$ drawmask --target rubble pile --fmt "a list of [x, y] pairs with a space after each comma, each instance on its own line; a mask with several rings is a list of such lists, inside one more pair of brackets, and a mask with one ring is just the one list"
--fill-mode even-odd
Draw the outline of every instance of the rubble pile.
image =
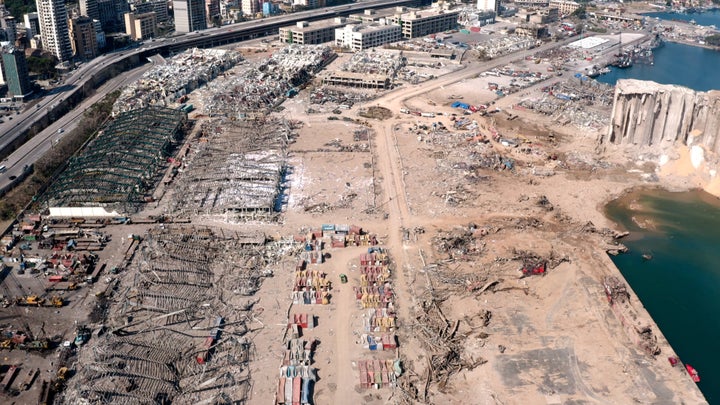
[[183, 96], [215, 79], [221, 73], [231, 68], [242, 60], [242, 56], [238, 52], [223, 50], [193, 48], [171, 58], [164, 64], [158, 64], [143, 75], [141, 79], [125, 88], [113, 107], [114, 114], [150, 106], [175, 107], [182, 103]]
[[200, 141], [196, 146], [196, 154], [185, 164], [184, 175], [179, 178], [176, 188], [172, 211], [194, 216], [199, 215], [223, 216], [227, 220], [272, 220], [279, 211], [278, 207], [282, 205], [282, 188], [287, 165], [287, 146], [296, 138], [295, 128], [287, 120], [264, 118], [251, 121], [240, 121], [233, 125], [223, 124], [222, 120], [218, 119], [204, 126]]
[[516, 36], [504, 36], [500, 37], [496, 36], [487, 41], [478, 43], [475, 46], [475, 50], [489, 58], [494, 58], [521, 50], [528, 49], [536, 44], [537, 40], [531, 38]]
[[525, 99], [518, 105], [520, 109], [527, 108], [550, 117], [561, 125], [571, 124], [580, 128], [590, 128], [599, 129], [608, 125], [610, 121], [610, 115], [606, 108], [594, 108], [594, 106], [605, 107], [612, 105], [613, 101], [613, 87], [599, 82], [588, 80], [568, 79], [568, 80], [543, 88], [544, 92], [542, 97]]
[[393, 79], [397, 76], [398, 72], [405, 66], [405, 58], [399, 53], [394, 53], [380, 52], [372, 49], [356, 52], [349, 61], [341, 66], [342, 71], [367, 74], [376, 74], [385, 75]]
[[297, 88], [306, 84], [309, 79], [327, 64], [336, 56], [328, 46], [314, 46], [292, 45], [276, 51], [270, 58], [255, 66], [243, 66], [242, 70], [236, 74], [223, 80], [216, 80], [209, 86], [203, 103], [209, 116], [219, 115], [234, 118], [245, 118], [248, 112], [263, 111], [278, 105], [287, 98], [297, 94]]
[[166, 227], [152, 228], [140, 247], [135, 259], [107, 289], [111, 317], [104, 323], [110, 331], [88, 341], [92, 350], [83, 350], [78, 361], [78, 378], [73, 378], [64, 394], [63, 403], [86, 397], [90, 402], [123, 401], [141, 404], [164, 402], [193, 403], [247, 400], [252, 386], [248, 363], [253, 345], [246, 335], [252, 328], [254, 302], [247, 297], [256, 292], [267, 273], [266, 238], [261, 234], [241, 234], [204, 227]]

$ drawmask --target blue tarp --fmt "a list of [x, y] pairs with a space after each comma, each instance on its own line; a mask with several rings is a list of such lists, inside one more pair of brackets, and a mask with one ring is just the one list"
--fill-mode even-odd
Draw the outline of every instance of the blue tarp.
[[466, 109], [466, 110], [470, 108], [470, 105], [459, 101], [455, 101], [451, 106], [453, 108], [459, 108]]

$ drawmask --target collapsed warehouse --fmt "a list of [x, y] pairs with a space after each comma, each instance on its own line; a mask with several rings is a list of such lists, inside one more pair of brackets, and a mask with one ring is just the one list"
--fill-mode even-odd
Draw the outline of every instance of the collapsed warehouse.
[[186, 51], [171, 58], [164, 63], [158, 64], [144, 74], [141, 79], [125, 88], [113, 107], [113, 114], [151, 106], [174, 107], [181, 102], [182, 98], [192, 91], [210, 82], [223, 72], [231, 68], [242, 60], [242, 56], [238, 52], [223, 50], [202, 50], [195, 48]]
[[213, 81], [207, 88], [207, 95], [202, 102], [210, 116], [222, 116], [234, 119], [241, 119], [246, 117], [250, 114], [262, 113], [281, 104], [287, 97], [291, 97], [298, 93], [298, 88], [303, 86], [319, 71], [335, 58], [336, 54], [327, 46], [314, 46], [292, 45], [277, 51], [268, 59], [255, 66], [243, 66], [244, 70], [225, 79]]
[[103, 129], [97, 138], [92, 141], [79, 156], [72, 158], [56, 181], [52, 182], [43, 197], [45, 207], [109, 207], [118, 209], [122, 212], [137, 212], [157, 183], [162, 172], [162, 167], [177, 145], [184, 137], [188, 123], [186, 114], [182, 111], [163, 108], [151, 107], [123, 113]]
[[105, 295], [99, 299], [110, 315], [104, 324], [108, 332], [91, 340], [89, 350], [81, 350], [78, 364], [78, 378], [74, 378], [64, 393], [63, 403], [71, 403], [73, 398], [85, 398], [94, 403], [214, 403], [218, 401], [240, 404], [250, 396], [251, 381], [247, 364], [252, 355], [252, 343], [246, 335], [253, 330], [253, 295], [259, 288], [263, 277], [272, 273], [267, 268], [282, 255], [282, 248], [266, 249], [266, 237], [261, 234], [239, 234], [226, 230], [204, 227], [159, 227], [150, 230], [133, 261], [120, 278], [109, 284]]
[[201, 141], [197, 145], [198, 152], [189, 164], [186, 173], [178, 180], [171, 210], [188, 215], [222, 215], [227, 220], [273, 220], [283, 203], [283, 184], [287, 168], [287, 148], [296, 135], [290, 122], [280, 119], [260, 118], [255, 120], [237, 121], [232, 125], [224, 125], [216, 121], [208, 121], [201, 129]]

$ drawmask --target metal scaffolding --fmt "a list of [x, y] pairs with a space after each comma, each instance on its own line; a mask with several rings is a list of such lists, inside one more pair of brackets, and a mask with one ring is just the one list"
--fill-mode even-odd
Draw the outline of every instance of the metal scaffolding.
[[117, 118], [104, 128], [96, 139], [92, 141], [80, 155], [71, 159], [67, 167], [50, 186], [43, 197], [46, 206], [113, 206], [127, 212], [135, 212], [143, 201], [143, 197], [155, 186], [160, 169], [184, 133], [183, 128], [187, 120], [186, 114], [182, 111], [162, 108], [146, 108], [120, 114]]
[[295, 249], [294, 245], [268, 245], [265, 235], [260, 233], [239, 234], [233, 231], [206, 227], [165, 226], [152, 229], [143, 241], [133, 262], [124, 272], [117, 289], [109, 297], [109, 316], [105, 323], [109, 331], [89, 342], [79, 361], [78, 378], [74, 378], [59, 403], [74, 403], [80, 397], [92, 403], [135, 404], [181, 403], [245, 403], [250, 395], [251, 381], [248, 364], [252, 357], [253, 345], [248, 332], [258, 325], [253, 309], [254, 300], [251, 296], [258, 290], [269, 266], [273, 265], [289, 251]]
[[198, 145], [200, 149], [177, 184], [172, 211], [190, 215], [224, 215], [231, 219], [259, 219], [266, 220], [274, 218], [282, 204], [283, 183], [287, 167], [287, 145], [294, 137], [293, 130], [288, 122], [283, 120], [261, 118], [253, 121], [242, 121], [233, 126], [214, 123], [206, 125], [203, 129], [203, 135], [209, 140]]

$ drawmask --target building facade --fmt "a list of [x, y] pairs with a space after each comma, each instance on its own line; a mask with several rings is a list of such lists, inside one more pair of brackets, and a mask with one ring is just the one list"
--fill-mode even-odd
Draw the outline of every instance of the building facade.
[[389, 24], [385, 25], [380, 24], [376, 25], [349, 25], [335, 30], [335, 45], [354, 50], [361, 50], [384, 45], [384, 44], [399, 41], [403, 39], [400, 25], [394, 24]]
[[500, 0], [478, 0], [477, 3], [477, 9], [483, 11], [494, 11], [496, 15], [499, 15], [500, 7]]
[[260, 11], [260, 5], [258, 0], [241, 0], [240, 4], [243, 15], [248, 16], [253, 16]]
[[208, 26], [221, 26], [220, 0], [206, 0], [205, 4], [206, 6], [206, 10], [207, 20]]
[[402, 34], [404, 38], [416, 38], [457, 28], [457, 20], [461, 11], [429, 10], [415, 11], [404, 14], [397, 14], [389, 18], [391, 22], [402, 26]]
[[306, 44], [319, 44], [335, 41], [335, 29], [344, 27], [347, 23], [345, 18], [339, 17], [332, 19], [316, 21], [311, 23], [307, 21], [299, 21], [294, 26], [281, 27], [279, 30], [279, 40], [285, 43]]
[[205, 1], [203, 0], [173, 0], [173, 10], [175, 22], [175, 28], [176, 32], [182, 32], [187, 33], [207, 29], [207, 23]]
[[98, 5], [98, 0], [80, 0], [79, 3], [80, 14], [83, 16], [90, 17], [91, 19], [100, 20]]
[[37, 11], [39, 18], [43, 49], [52, 53], [61, 63], [70, 61], [72, 54], [72, 49], [70, 41], [68, 22], [68, 16], [64, 0], [36, 0]]
[[98, 53], [97, 37], [94, 24], [92, 19], [85, 16], [70, 19], [69, 32], [72, 39], [71, 44], [74, 56], [79, 59], [89, 60], [95, 58]]
[[550, 0], [549, 5], [550, 8], [557, 8], [560, 15], [569, 15], [576, 11], [580, 7], [579, 3], [573, 1], [563, 0]]
[[27, 38], [31, 38], [36, 35], [40, 35], [40, 29], [38, 13], [33, 12], [31, 13], [24, 14], [24, 24], [26, 28], [26, 34]]
[[106, 46], [106, 39], [104, 31], [102, 30], [102, 26], [99, 20], [93, 20], [93, 23], [95, 31], [98, 48], [101, 50], [105, 48]]
[[8, 91], [13, 98], [22, 99], [32, 94], [32, 85], [30, 81], [29, 74], [24, 52], [12, 46], [8, 46], [1, 49], [2, 57], [3, 77], [8, 87]]
[[157, 25], [156, 16], [154, 12], [140, 14], [128, 13], [125, 14], [125, 20], [126, 32], [134, 41], [143, 40], [157, 36]]
[[14, 17], [10, 15], [5, 15], [0, 21], [0, 25], [4, 33], [4, 40], [9, 42], [14, 45], [17, 38], [16, 21]]

